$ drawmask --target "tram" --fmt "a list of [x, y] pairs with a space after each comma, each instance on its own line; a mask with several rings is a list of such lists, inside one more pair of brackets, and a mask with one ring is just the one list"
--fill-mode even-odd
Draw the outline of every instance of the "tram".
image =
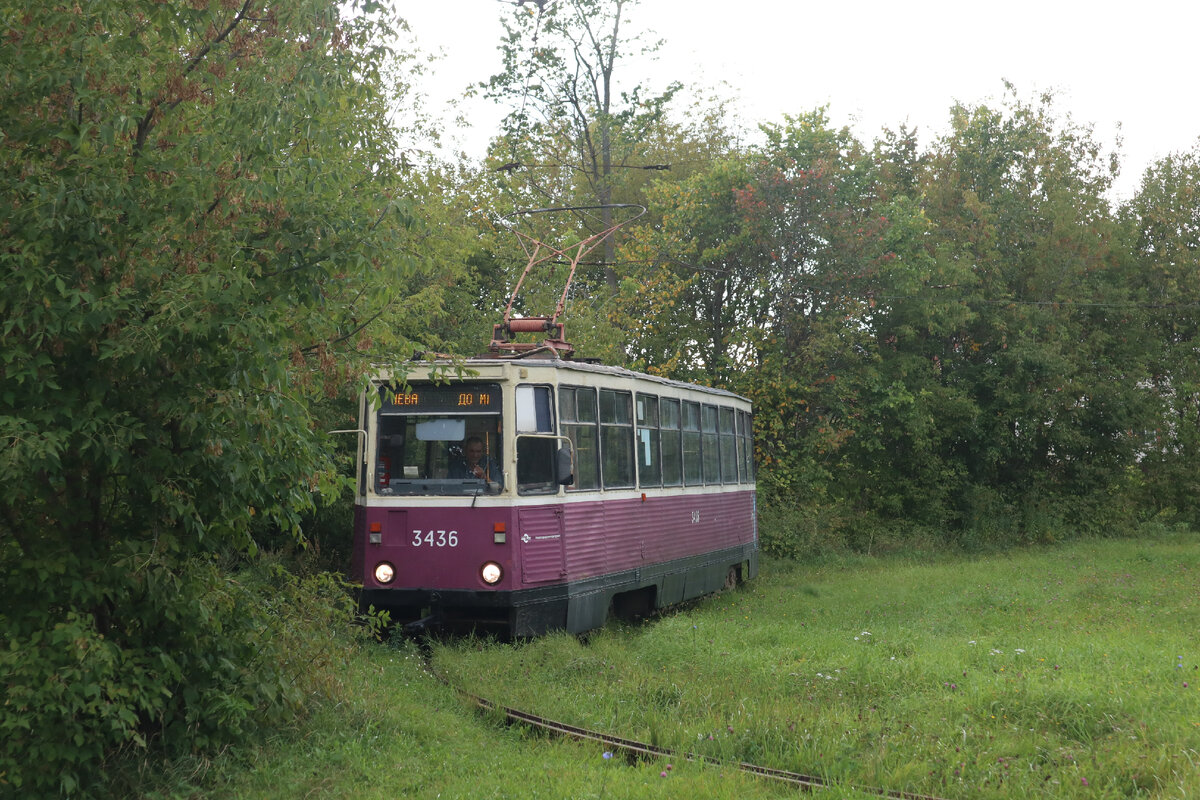
[[[632, 617], [722, 589], [756, 576], [758, 557], [751, 403], [736, 394], [573, 358], [559, 319], [565, 294], [553, 318], [513, 318], [509, 310], [494, 331], [489, 354], [459, 361], [432, 358], [378, 374], [360, 402], [360, 439], [351, 572], [363, 606], [384, 610], [398, 623], [491, 627], [513, 636], [528, 637], [559, 629], [577, 633], [602, 626], [612, 613]], [[547, 335], [541, 342], [516, 342], [523, 331]], [[585, 250], [572, 253], [572, 271]]]

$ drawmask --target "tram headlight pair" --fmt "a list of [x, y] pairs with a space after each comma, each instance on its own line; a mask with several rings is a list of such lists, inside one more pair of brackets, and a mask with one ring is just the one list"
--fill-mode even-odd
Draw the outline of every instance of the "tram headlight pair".
[[[503, 569], [498, 563], [488, 561], [480, 569], [480, 577], [487, 585], [495, 585], [503, 578]], [[389, 584], [395, 579], [395, 568], [390, 562], [381, 562], [374, 568], [374, 577], [379, 584]]]
[[494, 585], [502, 579], [503, 575], [503, 571], [499, 563], [488, 561], [480, 568], [480, 577], [487, 585]]

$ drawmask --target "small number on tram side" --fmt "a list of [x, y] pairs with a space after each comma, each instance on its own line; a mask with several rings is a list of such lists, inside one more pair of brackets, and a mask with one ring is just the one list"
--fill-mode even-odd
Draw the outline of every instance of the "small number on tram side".
[[417, 547], [425, 546], [432, 547], [456, 547], [458, 543], [458, 530], [435, 530], [423, 531], [418, 529], [413, 531], [412, 546]]

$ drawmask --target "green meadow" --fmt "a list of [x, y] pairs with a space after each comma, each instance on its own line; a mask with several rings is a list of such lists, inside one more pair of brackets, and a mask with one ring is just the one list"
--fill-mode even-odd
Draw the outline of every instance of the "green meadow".
[[[565, 722], [731, 763], [742, 761], [824, 777], [837, 785], [837, 797], [860, 796], [850, 787], [878, 787], [954, 798], [1063, 797], [1200, 797], [1200, 539], [1190, 533], [1165, 533], [1154, 538], [1090, 540], [976, 557], [930, 553], [836, 559], [810, 564], [767, 560], [757, 580], [641, 624], [613, 623], [583, 639], [563, 634], [511, 645], [473, 638], [433, 644], [433, 669], [469, 693]], [[633, 763], [603, 756], [600, 745], [561, 742], [511, 726], [475, 709], [427, 672], [412, 642], [394, 641], [365, 648], [345, 678], [341, 703], [320, 707], [307, 729], [264, 744], [252, 754], [193, 766], [195, 795], [263, 797], [598, 797], [791, 796], [794, 790], [717, 765], [673, 759]]]

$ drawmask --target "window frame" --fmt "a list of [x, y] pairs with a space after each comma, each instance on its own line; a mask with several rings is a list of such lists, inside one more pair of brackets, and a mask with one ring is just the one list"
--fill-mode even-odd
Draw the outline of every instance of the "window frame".
[[[559, 423], [562, 434], [570, 440], [574, 454], [575, 472], [575, 483], [566, 490], [573, 493], [602, 490], [599, 418], [597, 387], [576, 385], [559, 386]], [[580, 394], [591, 396], [585, 408], [588, 414], [580, 415]], [[579, 434], [589, 434], [591, 447], [581, 447]], [[570, 402], [564, 402], [564, 393], [570, 393]], [[591, 415], [591, 419], [580, 420], [579, 417]]]
[[[600, 479], [602, 490], [612, 490], [637, 488], [636, 461], [635, 428], [632, 390], [603, 387], [598, 387], [598, 418], [600, 437]], [[605, 420], [607, 412], [613, 419]], [[606, 398], [611, 403], [606, 407]]]
[[[640, 392], [635, 395], [634, 402], [635, 446], [637, 452], [635, 460], [638, 486], [657, 488], [664, 485], [659, 408], [660, 399], [658, 395]], [[650, 480], [645, 479], [648, 472], [651, 476]], [[643, 402], [645, 408], [648, 412], [643, 414]], [[648, 413], [649, 408], [653, 408], [653, 414]]]

